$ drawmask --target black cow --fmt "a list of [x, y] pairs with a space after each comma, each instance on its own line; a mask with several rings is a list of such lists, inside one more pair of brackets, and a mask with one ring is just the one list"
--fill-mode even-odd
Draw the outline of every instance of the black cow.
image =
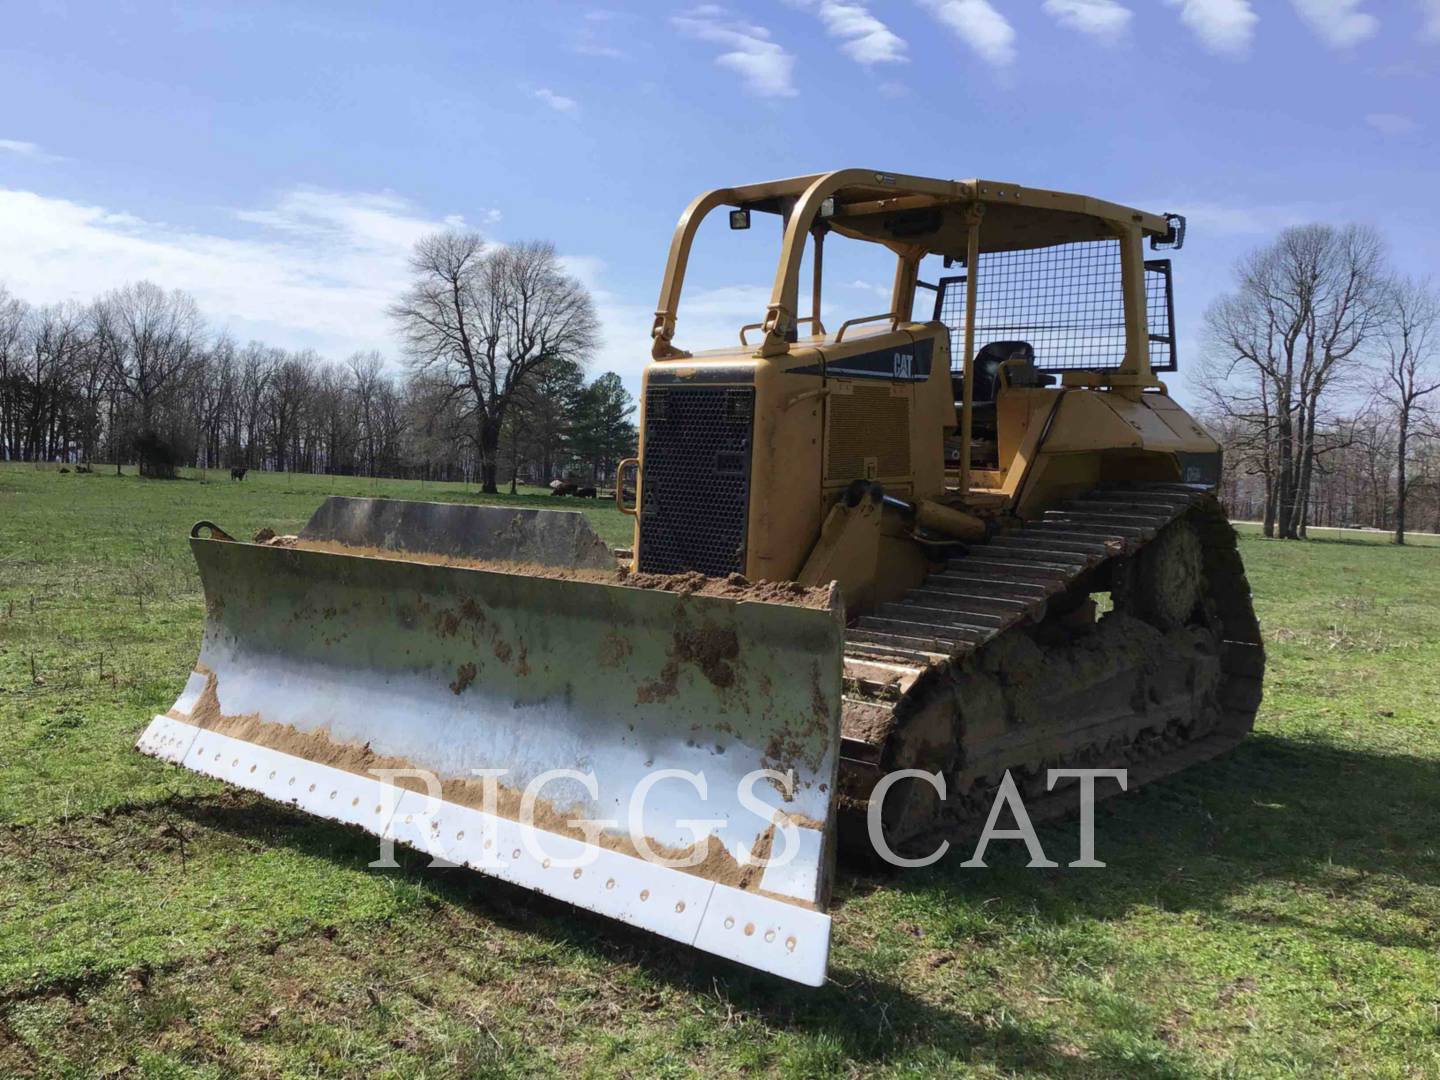
[[230, 470], [231, 480], [243, 481], [249, 468], [242, 466], [232, 466]]

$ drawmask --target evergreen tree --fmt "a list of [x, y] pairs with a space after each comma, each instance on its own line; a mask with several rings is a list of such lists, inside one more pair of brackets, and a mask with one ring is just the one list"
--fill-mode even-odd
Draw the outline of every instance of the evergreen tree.
[[638, 431], [631, 419], [636, 406], [616, 373], [606, 372], [595, 379], [579, 396], [574, 416], [572, 445], [576, 456], [590, 465], [596, 484], [608, 480], [619, 461], [635, 453]]

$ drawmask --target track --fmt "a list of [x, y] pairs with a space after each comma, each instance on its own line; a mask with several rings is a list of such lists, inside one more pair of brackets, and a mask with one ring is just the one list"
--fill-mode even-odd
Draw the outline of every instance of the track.
[[[870, 793], [880, 777], [895, 769], [918, 768], [945, 774], [949, 798], [943, 804], [923, 782], [898, 784], [886, 798], [883, 822], [888, 842], [899, 851], [978, 831], [1007, 769], [1015, 776], [1033, 819], [1044, 819], [1075, 809], [1074, 791], [1045, 791], [1045, 770], [1060, 767], [1127, 767], [1131, 789], [1226, 751], [1250, 731], [1261, 696], [1264, 653], [1233, 531], [1214, 496], [1203, 488], [1173, 483], [1106, 484], [971, 549], [896, 603], [884, 605], [846, 631], [841, 784], [841, 840], [846, 852], [871, 855], [865, 822]], [[1115, 610], [1096, 621], [1092, 593], [1111, 592]], [[1102, 797], [1116, 789], [1107, 783], [1096, 791]]]

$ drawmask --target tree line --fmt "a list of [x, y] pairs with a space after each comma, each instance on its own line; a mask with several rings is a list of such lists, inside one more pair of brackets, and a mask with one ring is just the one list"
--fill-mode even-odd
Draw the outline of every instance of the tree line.
[[1401, 544], [1409, 527], [1440, 531], [1440, 369], [1440, 294], [1432, 283], [1395, 274], [1379, 234], [1368, 226], [1314, 224], [1285, 229], [1274, 241], [1239, 260], [1233, 288], [1206, 311], [1203, 357], [1193, 384], [1203, 401], [1203, 419], [1226, 448], [1224, 494], [1233, 516], [1261, 520], [1266, 537], [1303, 538], [1309, 525], [1360, 525], [1391, 530]]
[[599, 340], [593, 305], [582, 284], [567, 274], [549, 244], [494, 247], [472, 233], [445, 233], [420, 240], [412, 258], [413, 283], [390, 312], [405, 348], [402, 364], [389, 366], [378, 351], [362, 351], [336, 362], [308, 349], [289, 349], [212, 332], [191, 295], [143, 281], [125, 285], [87, 303], [31, 304], [0, 285], [0, 457], [4, 460], [133, 464], [147, 477], [171, 477], [178, 466], [225, 467], [461, 480], [495, 491], [502, 474], [511, 484], [570, 478], [608, 484], [617, 462], [635, 451], [634, 405], [617, 374], [606, 372], [587, 382], [584, 369]]

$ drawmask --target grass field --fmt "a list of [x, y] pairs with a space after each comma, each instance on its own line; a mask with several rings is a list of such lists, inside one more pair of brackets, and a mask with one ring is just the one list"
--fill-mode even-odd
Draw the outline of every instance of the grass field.
[[[1097, 848], [1107, 870], [1024, 870], [1021, 845], [992, 845], [989, 871], [961, 869], [955, 856], [929, 871], [892, 878], [845, 875], [837, 899], [831, 986], [807, 992], [461, 871], [369, 870], [373, 841], [136, 755], [130, 746], [150, 716], [171, 704], [195, 658], [203, 606], [184, 535], [203, 516], [242, 536], [262, 525], [294, 531], [326, 493], [464, 500], [460, 486], [275, 475], [158, 482], [0, 465], [0, 1075], [291, 1076], [672, 1075], [753, 1073], [1096, 1077], [1440, 1075], [1440, 547], [1394, 548], [1371, 534], [1295, 545], [1242, 538], [1270, 649], [1271, 669], [1258, 733], [1232, 755], [1097, 811]], [[583, 506], [608, 541], [628, 542], [627, 522], [605, 504]], [[1041, 830], [1048, 854], [1061, 862], [1076, 857], [1075, 826]]]

